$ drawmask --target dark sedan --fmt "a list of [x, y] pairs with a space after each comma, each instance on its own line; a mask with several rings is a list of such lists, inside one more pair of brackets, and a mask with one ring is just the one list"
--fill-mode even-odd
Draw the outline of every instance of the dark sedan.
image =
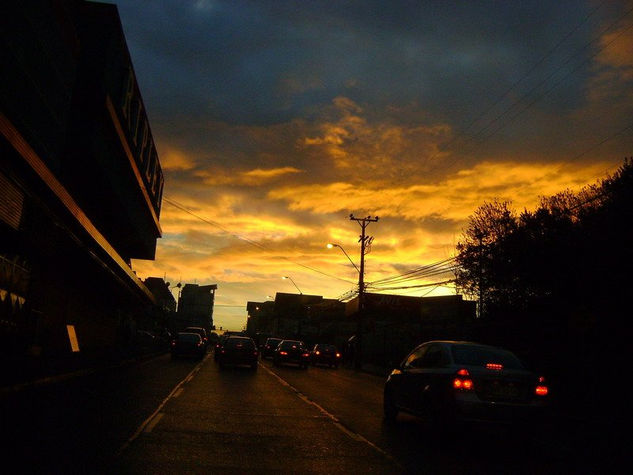
[[273, 365], [278, 366], [284, 364], [297, 364], [301, 368], [307, 369], [310, 359], [310, 352], [302, 341], [294, 340], [282, 340], [277, 347], [273, 355]]
[[197, 333], [179, 332], [171, 342], [171, 353], [172, 359], [185, 356], [194, 357], [201, 359], [203, 358], [206, 352], [206, 346], [201, 336]]
[[317, 343], [313, 348], [310, 354], [311, 365], [316, 366], [320, 364], [338, 368], [341, 358], [341, 354], [335, 346], [330, 344]]
[[233, 336], [229, 336], [225, 341], [218, 354], [217, 359], [220, 369], [230, 366], [249, 365], [253, 370], [257, 370], [258, 356], [258, 351], [254, 342], [251, 338], [247, 337]]
[[515, 354], [505, 349], [470, 342], [454, 341], [431, 341], [418, 346], [406, 357], [400, 366], [392, 371], [384, 385], [384, 415], [387, 421], [394, 421], [400, 411], [419, 416], [433, 422], [448, 424], [461, 421], [480, 422], [529, 422], [542, 415], [548, 404], [548, 387], [543, 377], [527, 369]]

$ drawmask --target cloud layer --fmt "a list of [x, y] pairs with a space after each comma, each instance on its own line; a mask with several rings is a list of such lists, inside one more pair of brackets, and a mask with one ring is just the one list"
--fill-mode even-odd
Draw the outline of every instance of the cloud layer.
[[[512, 201], [517, 209], [534, 207], [541, 197], [595, 182], [632, 154], [633, 127], [633, 3], [568, 1], [558, 2], [362, 2], [175, 1], [152, 3], [124, 0], [117, 4], [166, 178], [161, 224], [164, 232], [154, 261], [134, 261], [139, 276], [167, 276], [170, 281], [218, 283], [216, 319], [235, 329], [244, 325], [246, 300], [263, 300], [277, 292], [296, 292], [296, 288], [281, 276], [290, 275], [303, 292], [335, 297], [352, 288], [359, 275], [341, 251], [325, 249], [326, 242], [338, 242], [357, 263], [359, 226], [348, 218], [348, 214], [381, 216], [367, 228], [375, 240], [366, 261], [368, 282], [450, 257], [470, 214], [482, 203], [496, 198]], [[431, 295], [455, 291], [442, 286]], [[407, 295], [422, 295], [432, 290], [424, 288]]]

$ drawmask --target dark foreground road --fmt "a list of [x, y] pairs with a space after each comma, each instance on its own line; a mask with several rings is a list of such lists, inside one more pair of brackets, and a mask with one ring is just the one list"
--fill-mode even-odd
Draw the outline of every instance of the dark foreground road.
[[146, 362], [29, 388], [0, 393], [3, 462], [14, 473], [117, 473], [142, 474], [177, 473], [403, 473], [458, 474], [624, 473], [598, 444], [600, 440], [613, 441], [609, 434], [589, 431], [581, 424], [563, 427], [557, 419], [530, 435], [488, 428], [464, 428], [448, 435], [438, 433], [416, 418], [401, 415], [396, 426], [382, 423], [382, 378], [346, 369], [274, 367], [267, 361], [261, 362], [257, 372], [244, 367], [220, 371], [211, 356], [201, 363], [190, 360], [171, 361], [168, 354]]

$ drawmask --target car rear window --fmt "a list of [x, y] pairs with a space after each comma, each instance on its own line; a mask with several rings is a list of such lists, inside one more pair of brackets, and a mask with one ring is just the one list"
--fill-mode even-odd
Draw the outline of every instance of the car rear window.
[[489, 363], [502, 364], [505, 368], [522, 369], [525, 367], [516, 355], [507, 350], [471, 345], [453, 345], [452, 350], [453, 359], [457, 365], [484, 366]]
[[226, 342], [225, 347], [228, 349], [237, 348], [239, 347], [247, 349], [254, 349], [255, 347], [253, 340], [247, 339], [229, 338]]
[[296, 341], [286, 340], [282, 342], [281, 342], [279, 346], [281, 348], [285, 349], [289, 349], [293, 347], [302, 348], [303, 348], [303, 343], [299, 341]]
[[201, 336], [195, 333], [179, 333], [177, 336], [177, 340], [180, 342], [197, 342], [201, 340]]

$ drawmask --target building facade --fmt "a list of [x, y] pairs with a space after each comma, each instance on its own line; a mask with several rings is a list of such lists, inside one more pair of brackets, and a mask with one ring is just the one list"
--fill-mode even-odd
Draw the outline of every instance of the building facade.
[[185, 284], [181, 290], [178, 302], [178, 307], [176, 315], [175, 328], [177, 331], [189, 326], [199, 326], [205, 328], [209, 334], [214, 328], [213, 318], [215, 291], [218, 289], [216, 284], [205, 285], [191, 284]]
[[154, 259], [157, 239], [162, 235], [159, 220], [164, 179], [116, 6], [80, 0], [42, 0], [35, 2], [11, 2], [3, 6], [0, 35], [0, 203], [0, 348], [12, 354], [57, 355], [72, 352], [102, 352], [129, 340], [145, 315], [157, 300], [131, 268], [131, 259]]

